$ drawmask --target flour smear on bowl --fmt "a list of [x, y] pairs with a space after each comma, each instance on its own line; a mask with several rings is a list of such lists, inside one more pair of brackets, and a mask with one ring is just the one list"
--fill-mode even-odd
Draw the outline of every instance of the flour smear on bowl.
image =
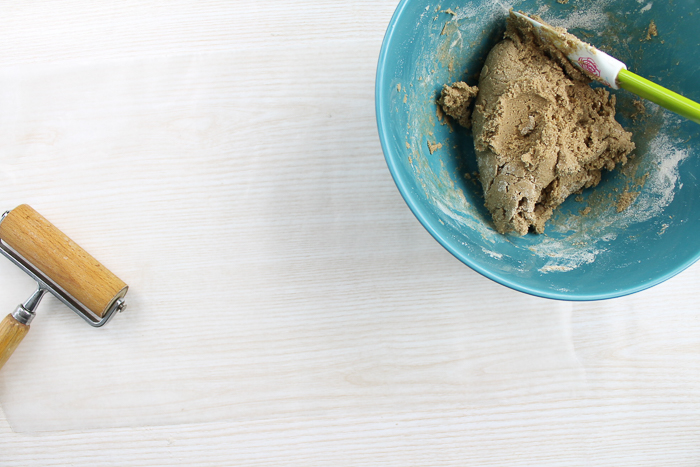
[[[647, 171], [648, 177], [633, 204], [622, 212], [618, 212], [613, 202], [609, 203], [602, 212], [590, 213], [595, 222], [584, 231], [578, 231], [562, 239], [547, 238], [538, 245], [531, 247], [532, 251], [541, 256], [550, 258], [540, 272], [565, 271], [573, 269], [583, 264], [595, 261], [598, 255], [606, 251], [605, 244], [622, 235], [632, 225], [646, 221], [662, 214], [663, 210], [673, 201], [674, 194], [679, 187], [679, 164], [688, 157], [688, 151], [681, 146], [682, 141], [671, 138], [668, 134], [661, 132], [651, 142], [644, 166]], [[658, 234], [662, 235], [674, 219], [669, 218], [667, 222], [661, 224]], [[557, 228], [571, 231], [575, 226], [558, 225]], [[674, 128], [671, 124], [665, 128]]]

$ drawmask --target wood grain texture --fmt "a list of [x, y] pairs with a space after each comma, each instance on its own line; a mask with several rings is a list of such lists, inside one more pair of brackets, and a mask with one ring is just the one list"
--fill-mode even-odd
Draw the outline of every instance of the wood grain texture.
[[[652, 290], [602, 303], [559, 303], [514, 293], [476, 274], [444, 251], [417, 222], [398, 193], [383, 160], [374, 118], [374, 78], [380, 43], [398, 1], [160, 1], [0, 2], [0, 198], [10, 207], [27, 202], [58, 223], [77, 243], [110, 266], [130, 285], [128, 310], [102, 329], [93, 331], [51, 297], [45, 298], [22, 347], [0, 372], [0, 466], [398, 466], [697, 466], [700, 458], [700, 325], [697, 292], [700, 264]], [[11, 265], [0, 261], [0, 307], [9, 310], [33, 291], [34, 284]]]
[[0, 237], [3, 241], [96, 315], [102, 317], [116, 300], [122, 298], [127, 292], [128, 286], [114, 274], [31, 207], [23, 204], [10, 211], [0, 224]]
[[11, 356], [24, 338], [29, 330], [30, 326], [25, 324], [20, 323], [9, 313], [0, 323], [0, 370]]

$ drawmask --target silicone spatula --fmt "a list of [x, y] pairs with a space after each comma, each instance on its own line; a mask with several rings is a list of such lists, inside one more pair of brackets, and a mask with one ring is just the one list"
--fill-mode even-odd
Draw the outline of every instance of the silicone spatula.
[[627, 65], [568, 33], [558, 32], [552, 27], [515, 11], [511, 10], [511, 14], [532, 24], [543, 42], [549, 43], [563, 52], [573, 64], [585, 71], [613, 89], [623, 88], [641, 97], [657, 104], [690, 120], [700, 124], [700, 104], [678, 94], [627, 70]]

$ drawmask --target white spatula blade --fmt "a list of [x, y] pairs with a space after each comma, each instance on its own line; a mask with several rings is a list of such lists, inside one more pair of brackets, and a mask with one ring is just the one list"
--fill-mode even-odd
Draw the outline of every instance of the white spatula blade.
[[619, 89], [616, 80], [621, 69], [628, 69], [625, 64], [570, 34], [561, 33], [549, 26], [520, 13], [510, 10], [512, 14], [527, 21], [534, 26], [541, 40], [554, 46], [565, 54], [571, 62], [613, 89]]

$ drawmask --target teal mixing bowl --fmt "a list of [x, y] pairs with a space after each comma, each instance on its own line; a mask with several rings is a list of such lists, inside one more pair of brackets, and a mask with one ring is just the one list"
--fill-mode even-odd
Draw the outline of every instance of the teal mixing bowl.
[[[560, 3], [554, 0], [490, 1], [402, 0], [392, 18], [381, 49], [376, 80], [376, 111], [380, 139], [388, 166], [405, 201], [424, 227], [454, 256], [483, 275], [513, 289], [542, 297], [570, 300], [593, 300], [611, 298], [637, 292], [666, 280], [691, 265], [700, 255], [700, 210], [693, 206], [700, 198], [700, 125], [686, 121], [650, 103], [640, 110], [635, 96], [623, 90], [616, 92], [618, 121], [633, 134], [637, 149], [624, 169], [605, 174], [601, 184], [567, 200], [555, 213], [544, 234], [502, 235], [495, 231], [482, 199], [471, 132], [442, 119], [435, 103], [443, 84], [462, 80], [473, 86], [489, 49], [502, 38], [509, 8], [539, 15], [552, 24], [564, 27], [626, 63], [630, 70], [700, 102], [700, 47], [697, 40], [700, 3], [695, 0], [664, 2], [645, 0], [582, 0]], [[624, 200], [635, 199], [629, 207], [619, 212]], [[652, 20], [659, 35], [649, 34]]]

